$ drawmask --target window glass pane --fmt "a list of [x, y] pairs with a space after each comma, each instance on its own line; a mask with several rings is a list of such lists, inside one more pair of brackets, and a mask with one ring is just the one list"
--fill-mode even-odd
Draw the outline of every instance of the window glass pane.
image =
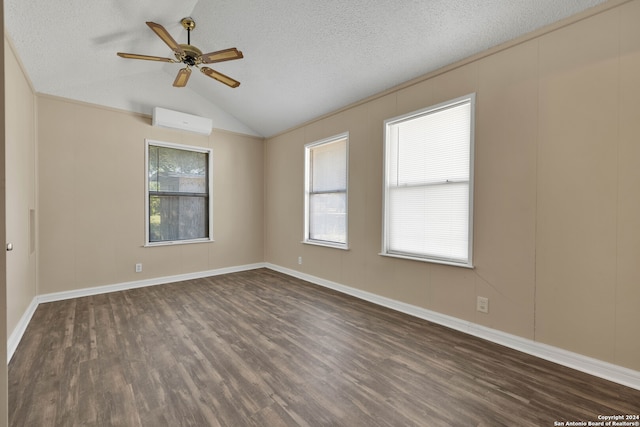
[[159, 151], [159, 147], [151, 145], [149, 145], [148, 152], [148, 171], [149, 187], [149, 191], [158, 191], [158, 185], [157, 181], [158, 177], [158, 165]]
[[149, 210], [150, 214], [149, 223], [149, 242], [197, 239], [208, 237], [208, 218], [206, 205], [207, 201], [207, 197], [170, 196], [152, 195], [149, 199]]
[[206, 194], [207, 190], [207, 177], [201, 175], [179, 174], [163, 174], [158, 177], [158, 192], [164, 192], [199, 193]]
[[346, 190], [347, 181], [346, 164], [346, 138], [338, 141], [325, 144], [311, 148], [311, 192], [315, 192], [341, 190]]
[[309, 238], [311, 239], [341, 243], [346, 243], [346, 193], [323, 193], [310, 195], [309, 204], [310, 213], [309, 220]]
[[[153, 191], [172, 192], [207, 193], [207, 153], [196, 152], [192, 151], [163, 147], [159, 147], [150, 146], [150, 182], [154, 179], [156, 183]], [[152, 177], [151, 159], [152, 155], [151, 148], [153, 147], [157, 153], [156, 157], [157, 173]]]
[[196, 148], [166, 145], [162, 143], [155, 144], [149, 141], [147, 170], [148, 188], [147, 200], [148, 206], [148, 243], [197, 240], [210, 238], [210, 171], [210, 151]]

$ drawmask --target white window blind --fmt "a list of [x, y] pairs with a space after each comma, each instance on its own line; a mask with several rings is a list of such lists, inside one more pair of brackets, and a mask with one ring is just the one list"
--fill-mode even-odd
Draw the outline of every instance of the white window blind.
[[473, 117], [474, 95], [386, 121], [385, 150], [385, 210], [383, 254], [408, 257], [467, 266], [471, 266]]
[[346, 246], [347, 239], [347, 137], [345, 134], [310, 144], [305, 147], [305, 175], [306, 179], [305, 188], [305, 231], [304, 242], [309, 243], [315, 243], [333, 246]]

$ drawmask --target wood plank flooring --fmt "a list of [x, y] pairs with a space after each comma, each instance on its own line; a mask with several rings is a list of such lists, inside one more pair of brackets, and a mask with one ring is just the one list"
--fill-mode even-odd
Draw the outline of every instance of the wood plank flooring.
[[9, 366], [9, 405], [11, 426], [350, 426], [553, 426], [556, 421], [598, 421], [598, 415], [640, 414], [640, 392], [545, 361], [265, 269], [43, 304], [38, 308]]

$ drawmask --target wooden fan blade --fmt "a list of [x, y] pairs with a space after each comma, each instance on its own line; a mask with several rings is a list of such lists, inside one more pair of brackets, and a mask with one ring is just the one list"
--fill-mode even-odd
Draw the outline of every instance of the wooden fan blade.
[[223, 50], [217, 51], [201, 55], [202, 63], [208, 64], [213, 63], [231, 60], [239, 59], [243, 58], [243, 54], [235, 48], [230, 48]]
[[175, 62], [175, 61], [169, 58], [160, 57], [137, 54], [126, 53], [118, 52], [117, 55], [124, 58], [135, 59], [148, 60], [166, 62]]
[[237, 88], [241, 83], [229, 77], [210, 68], [206, 67], [200, 67], [201, 71], [208, 76], [216, 80], [233, 88]]
[[184, 51], [181, 46], [177, 43], [166, 29], [162, 25], [152, 22], [145, 22], [165, 43], [175, 52], [182, 55]]
[[182, 87], [186, 86], [187, 83], [191, 74], [191, 69], [187, 67], [180, 69], [173, 84], [174, 87]]

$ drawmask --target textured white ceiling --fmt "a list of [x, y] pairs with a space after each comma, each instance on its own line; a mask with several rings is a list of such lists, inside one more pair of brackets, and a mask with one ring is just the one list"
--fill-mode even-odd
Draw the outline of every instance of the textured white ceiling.
[[[62, 0], [5, 0], [5, 23], [7, 31], [37, 92], [148, 114], [157, 106], [210, 117], [217, 128], [262, 136], [270, 136], [404, 82], [604, 2], [600, 0], [232, 0]], [[164, 26], [179, 43], [186, 43], [187, 34], [178, 21], [185, 16], [193, 16], [197, 25], [190, 42], [205, 52], [235, 47], [243, 51], [245, 59], [215, 64], [211, 67], [242, 82], [239, 88], [231, 89], [195, 71], [186, 88], [172, 88], [172, 82], [181, 65], [119, 58], [118, 51], [168, 57], [172, 56], [168, 47], [145, 25], [145, 21], [154, 21]]]

